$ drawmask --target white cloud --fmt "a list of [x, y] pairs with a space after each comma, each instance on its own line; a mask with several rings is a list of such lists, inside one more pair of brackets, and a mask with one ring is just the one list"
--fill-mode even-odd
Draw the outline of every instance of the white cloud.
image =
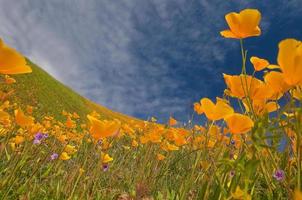
[[[8, 44], [16, 48], [55, 77], [81, 94], [95, 101], [112, 109], [132, 115], [145, 116], [147, 112], [151, 115], [167, 116], [174, 113], [186, 113], [189, 109], [192, 98], [186, 93], [198, 91], [182, 91], [180, 95], [176, 93], [188, 83], [180, 75], [171, 76], [172, 73], [176, 73], [171, 66], [171, 60], [175, 60], [176, 64], [182, 60], [186, 63], [197, 60], [202, 65], [196, 65], [179, 67], [174, 70], [193, 70], [197, 68], [213, 74], [220, 73], [221, 67], [210, 65], [214, 61], [222, 63], [229, 49], [237, 47], [234, 42], [222, 41], [218, 33], [219, 28], [225, 27], [223, 17], [226, 12], [246, 6], [251, 6], [253, 3], [232, 3], [228, 1], [219, 4], [208, 0], [193, 1], [177, 0], [173, 1], [163, 0], [153, 0], [149, 1], [135, 0], [107, 1], [103, 0], [21, 0], [0, 0], [0, 34]], [[208, 79], [201, 79], [200, 89], [198, 93], [205, 94], [209, 93], [204, 85], [210, 84]], [[201, 20], [193, 24], [189, 23], [194, 13], [202, 16]], [[181, 50], [183, 46], [191, 51], [201, 53], [197, 56]], [[269, 26], [269, 20], [265, 18], [263, 22], [263, 26]], [[196, 30], [197, 23], [201, 24], [202, 28]], [[169, 42], [173, 44], [171, 48], [164, 43]], [[169, 59], [162, 59], [166, 53]], [[292, 0], [290, 5], [293, 6], [296, 1]]]

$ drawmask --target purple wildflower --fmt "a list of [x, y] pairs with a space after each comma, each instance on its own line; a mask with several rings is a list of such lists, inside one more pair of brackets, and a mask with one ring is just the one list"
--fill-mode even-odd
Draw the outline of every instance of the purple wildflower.
[[273, 175], [273, 176], [277, 181], [281, 181], [285, 178], [285, 174], [283, 170], [282, 170], [279, 169], [275, 171]]
[[102, 145], [103, 142], [102, 139], [99, 139], [97, 142], [98, 145]]
[[39, 132], [35, 135], [35, 140], [41, 140], [45, 137], [43, 136], [44, 134], [40, 132]]
[[235, 171], [233, 170], [232, 169], [229, 173], [229, 175], [231, 178], [235, 176]]
[[109, 165], [107, 164], [103, 164], [103, 171], [107, 171], [109, 169]]
[[48, 138], [48, 134], [44, 134], [40, 132], [38, 132], [34, 137], [34, 142], [32, 143], [37, 144], [41, 144], [41, 142], [43, 139]]
[[233, 145], [235, 145], [235, 141], [233, 140], [231, 140], [230, 144]]
[[53, 153], [50, 157], [51, 160], [54, 160], [58, 158], [58, 154], [57, 153]]

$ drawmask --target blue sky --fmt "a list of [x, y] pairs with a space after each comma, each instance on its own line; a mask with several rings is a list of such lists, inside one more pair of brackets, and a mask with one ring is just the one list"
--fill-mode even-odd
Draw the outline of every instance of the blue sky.
[[294, 38], [302, 40], [302, 0], [246, 1], [196, 0], [21, 0], [0, 0], [0, 36], [9, 44], [21, 52], [56, 78], [82, 95], [111, 109], [137, 117], [145, 119], [149, 116], [155, 116], [164, 122], [170, 114], [183, 121], [188, 120], [192, 113], [192, 103], [203, 97], [215, 98], [222, 95], [225, 85], [221, 73], [236, 74], [240, 73], [240, 65], [239, 42], [231, 39], [223, 39], [218, 32], [227, 28], [224, 18], [225, 14], [232, 11], [237, 12], [245, 8], [258, 8], [262, 14], [262, 19], [261, 23], [262, 33], [260, 37], [247, 39], [245, 44], [249, 51], [248, 54], [266, 58], [273, 63], [276, 63], [277, 48], [278, 42], [285, 38]]

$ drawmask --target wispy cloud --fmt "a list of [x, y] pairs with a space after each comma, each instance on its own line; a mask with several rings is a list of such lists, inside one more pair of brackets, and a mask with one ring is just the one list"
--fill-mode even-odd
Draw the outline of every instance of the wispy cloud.
[[[163, 119], [172, 114], [184, 120], [190, 115], [192, 102], [203, 96], [219, 95], [223, 82], [219, 79], [224, 67], [223, 63], [229, 59], [229, 51], [238, 48], [237, 44], [232, 41], [223, 40], [218, 33], [225, 25], [223, 17], [225, 13], [247, 7], [261, 7], [273, 11], [273, 6], [267, 6], [263, 3], [222, 1], [196, 0], [130, 0], [115, 1], [97, 0], [53, 0], [49, 1], [33, 0], [0, 0], [0, 34], [8, 43], [16, 48], [42, 67], [55, 77], [81, 94], [99, 103], [117, 111], [145, 118], [151, 115], [159, 116]], [[291, 0], [287, 7], [281, 6], [274, 6], [275, 12], [282, 12], [294, 10], [299, 1]], [[262, 24], [265, 31], [270, 25], [270, 18], [264, 17]], [[273, 13], [269, 15], [276, 16], [278, 13]]]

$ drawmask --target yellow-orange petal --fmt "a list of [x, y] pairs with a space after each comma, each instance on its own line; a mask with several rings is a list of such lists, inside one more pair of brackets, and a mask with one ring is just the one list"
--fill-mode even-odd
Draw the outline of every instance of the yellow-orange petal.
[[302, 71], [302, 42], [294, 39], [285, 39], [279, 43], [278, 62], [279, 65], [284, 75], [284, 79], [287, 84], [291, 86], [294, 86], [302, 84], [302, 75], [301, 77]]
[[62, 152], [59, 158], [59, 159], [64, 160], [69, 160], [71, 158], [68, 154], [67, 152]]
[[6, 84], [11, 84], [16, 83], [16, 80], [13, 78], [7, 75], [5, 75], [5, 80], [4, 80]]
[[120, 130], [121, 124], [115, 121], [103, 121], [99, 120], [94, 117], [90, 115], [87, 115], [88, 120], [89, 120], [91, 125], [90, 128], [90, 133], [95, 140], [97, 140], [108, 137], [113, 136], [118, 134]]
[[254, 123], [248, 116], [237, 113], [233, 113], [235, 114], [230, 115], [226, 118], [225, 119], [227, 125], [229, 129], [230, 133], [235, 134], [242, 134], [247, 132], [251, 130], [251, 129], [254, 125]]
[[26, 116], [20, 108], [16, 110], [15, 111], [15, 119], [17, 124], [22, 127], [26, 127], [32, 125], [34, 122], [34, 118], [29, 116]]
[[250, 62], [252, 63], [255, 70], [256, 71], [260, 71], [266, 68], [269, 64], [269, 62], [265, 59], [260, 58], [255, 56], [253, 56], [250, 58]]
[[113, 160], [112, 156], [111, 158], [109, 154], [105, 153], [101, 153], [101, 157], [102, 163], [108, 163], [112, 161], [113, 161]]
[[5, 120], [10, 118], [10, 116], [7, 112], [0, 110], [0, 120]]
[[238, 39], [238, 38], [234, 33], [229, 30], [225, 30], [223, 31], [222, 32], [221, 30], [220, 35], [226, 38], [229, 38]]
[[272, 64], [271, 64], [266, 67], [269, 69], [280, 69], [280, 66]]
[[300, 189], [296, 189], [294, 192], [294, 195], [293, 200], [302, 200], [302, 192], [300, 191], [298, 190]]
[[215, 108], [215, 104], [209, 99], [208, 98], [204, 98], [200, 100], [202, 108], [202, 109], [204, 112], [204, 113], [208, 119], [212, 120], [216, 120]]
[[268, 102], [267, 104], [266, 102], [265, 108], [266, 112], [270, 113], [273, 112], [274, 112], [280, 108], [279, 104], [276, 102]]
[[22, 136], [17, 135], [14, 139], [14, 143], [18, 145], [19, 144], [23, 143], [25, 140], [26, 139]]
[[14, 49], [10, 47], [8, 47], [0, 38], [0, 73], [5, 74], [19, 74], [28, 73], [32, 72], [32, 69], [28, 66], [24, 57]]
[[233, 113], [234, 112], [232, 107], [224, 100], [220, 98], [217, 98], [217, 101], [216, 106], [210, 99], [206, 98], [204, 98], [200, 100], [202, 108], [207, 118], [211, 120], [219, 120], [224, 118], [228, 115]]
[[76, 127], [76, 123], [71, 119], [72, 118], [68, 116], [66, 121], [65, 126], [68, 128], [75, 128]]
[[75, 146], [71, 145], [70, 146], [69, 144], [65, 146], [64, 150], [67, 154], [71, 155], [77, 152], [77, 150]]
[[221, 119], [227, 117], [229, 115], [234, 113], [234, 109], [230, 106], [226, 100], [222, 99], [217, 97], [216, 100], [217, 101], [216, 106], [216, 111], [217, 117]]
[[240, 31], [240, 15], [238, 13], [232, 12], [230, 13], [228, 13], [225, 17], [225, 19], [230, 29], [230, 32], [232, 32], [236, 38], [241, 38]]
[[254, 9], [245, 9], [238, 13], [232, 12], [227, 14], [225, 17], [227, 23], [230, 29], [231, 30], [225, 30], [220, 32], [220, 33], [223, 37], [241, 39], [254, 36], [259, 36], [261, 33], [261, 29], [260, 31], [259, 25], [261, 18], [261, 14], [258, 10]]
[[240, 19], [240, 30], [243, 38], [254, 36], [259, 36], [261, 33], [261, 31], [258, 25], [259, 25], [261, 18], [261, 13], [256, 9], [244, 9], [239, 13]]
[[195, 104], [194, 102], [194, 111], [199, 115], [203, 114], [203, 110], [202, 109], [201, 104], [196, 102]]
[[169, 125], [172, 126], [176, 125], [178, 123], [176, 119], [172, 117], [170, 117], [169, 120]]
[[157, 160], [159, 160], [160, 161], [165, 159], [166, 157], [163, 155], [159, 153], [157, 155]]
[[26, 109], [27, 113], [31, 115], [33, 112], [33, 107], [28, 105], [27, 104]]
[[285, 82], [284, 75], [283, 73], [274, 71], [271, 71], [264, 76], [264, 80], [265, 82], [270, 88], [273, 92], [272, 97], [274, 99], [278, 99], [283, 96], [284, 93], [290, 89], [290, 86]]
[[138, 147], [138, 142], [136, 140], [132, 140], [131, 146], [134, 147]]

